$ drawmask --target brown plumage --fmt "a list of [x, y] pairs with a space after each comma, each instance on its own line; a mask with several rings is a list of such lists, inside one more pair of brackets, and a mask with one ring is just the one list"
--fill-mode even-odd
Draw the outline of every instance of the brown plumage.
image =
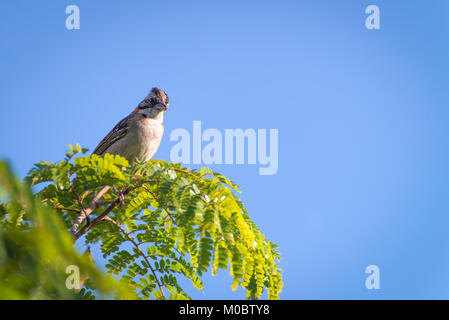
[[98, 145], [92, 153], [102, 155], [106, 153], [114, 154], [118, 154], [128, 159], [131, 163], [138, 159], [142, 161], [149, 161], [158, 148], [163, 135], [163, 121], [165, 113], [169, 105], [169, 99], [165, 92], [157, 88], [153, 88], [146, 98], [126, 117], [119, 122]]

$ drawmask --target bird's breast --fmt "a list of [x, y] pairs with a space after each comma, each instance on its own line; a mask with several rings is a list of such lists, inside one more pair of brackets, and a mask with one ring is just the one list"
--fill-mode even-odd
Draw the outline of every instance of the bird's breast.
[[138, 158], [144, 161], [150, 160], [157, 150], [160, 144], [163, 134], [164, 129], [162, 123], [153, 119], [144, 119], [139, 122], [137, 133], [137, 137], [138, 143], [140, 147]]

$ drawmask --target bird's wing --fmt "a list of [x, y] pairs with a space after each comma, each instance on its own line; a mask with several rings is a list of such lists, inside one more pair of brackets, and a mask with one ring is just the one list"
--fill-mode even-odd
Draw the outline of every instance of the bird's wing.
[[98, 145], [93, 152], [93, 154], [104, 155], [105, 151], [113, 144], [120, 139], [122, 139], [127, 133], [129, 128], [129, 124], [130, 118], [133, 115], [130, 115], [120, 121], [108, 134]]

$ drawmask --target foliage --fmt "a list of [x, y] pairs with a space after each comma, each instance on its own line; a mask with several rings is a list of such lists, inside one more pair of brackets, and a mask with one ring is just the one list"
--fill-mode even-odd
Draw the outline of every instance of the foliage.
[[66, 288], [66, 268], [71, 265], [78, 266], [82, 273], [88, 274], [96, 286], [97, 292], [102, 295], [125, 299], [135, 298], [135, 294], [131, 293], [125, 285], [117, 283], [112, 277], [106, 277], [96, 269], [92, 263], [85, 255], [81, 255], [73, 248], [74, 240], [65, 229], [59, 218], [54, 211], [44, 206], [34, 197], [29, 189], [15, 178], [7, 163], [0, 161], [0, 198], [7, 200], [0, 204], [0, 299], [85, 299], [93, 296], [85, 290], [78, 292]]
[[[189, 170], [179, 165], [155, 160], [130, 166], [125, 158], [107, 153], [104, 157], [83, 155], [87, 152], [78, 145], [68, 151], [64, 160], [58, 163], [38, 162], [25, 180], [30, 187], [42, 184], [41, 190], [36, 195], [40, 203], [30, 196], [30, 201], [55, 220], [55, 216], [50, 209], [55, 210], [65, 229], [73, 231], [73, 238], [82, 240], [88, 245], [99, 244], [108, 272], [127, 285], [128, 289], [142, 299], [191, 299], [178, 283], [181, 276], [189, 279], [195, 288], [201, 290], [203, 286], [201, 276], [209, 270], [215, 275], [219, 269], [229, 269], [233, 279], [232, 288], [243, 287], [249, 299], [260, 298], [265, 288], [269, 299], [278, 299], [282, 286], [277, 246], [266, 239], [250, 218], [242, 203], [236, 195], [239, 191], [238, 186], [222, 175], [203, 167], [200, 171]], [[34, 230], [24, 222], [16, 223], [21, 219], [25, 220], [21, 210], [10, 210], [1, 227], [7, 224], [20, 225], [19, 229]], [[89, 280], [85, 284], [84, 293], [99, 288], [97, 279], [89, 268]], [[58, 230], [57, 237], [64, 237], [65, 251], [70, 249], [69, 232]], [[61, 256], [56, 247], [47, 257]], [[15, 200], [17, 195], [11, 194]]]

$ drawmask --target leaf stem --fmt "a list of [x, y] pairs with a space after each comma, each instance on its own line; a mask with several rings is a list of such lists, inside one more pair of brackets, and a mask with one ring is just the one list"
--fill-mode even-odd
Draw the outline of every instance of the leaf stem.
[[140, 254], [144, 259], [152, 272], [156, 282], [163, 297], [164, 297], [165, 300], [166, 298], [161, 285], [157, 277], [155, 270], [151, 265], [145, 254], [142, 252], [139, 246], [129, 234], [114, 220], [107, 216], [106, 215], [103, 219], [110, 222], [120, 229], [121, 232], [127, 237], [129, 241], [131, 241]]

